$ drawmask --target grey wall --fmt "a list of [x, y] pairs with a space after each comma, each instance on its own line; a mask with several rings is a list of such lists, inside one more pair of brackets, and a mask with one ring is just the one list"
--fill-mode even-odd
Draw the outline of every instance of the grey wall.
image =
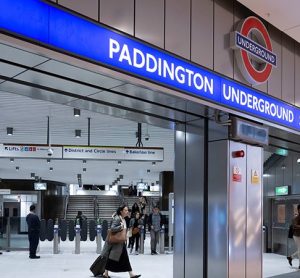
[[203, 277], [203, 218], [204, 220], [203, 201], [204, 171], [204, 137], [203, 120], [198, 120], [189, 124], [176, 126], [176, 138], [175, 153], [177, 158], [175, 162], [174, 192], [175, 194], [175, 232], [174, 249], [175, 247], [174, 258], [173, 277], [178, 278], [187, 277], [185, 278]]
[[[187, 59], [248, 85], [237, 66], [233, 53], [229, 46], [229, 33], [234, 30], [234, 26], [241, 19], [254, 14], [238, 2], [233, 0], [116, 0], [52, 0], [51, 2], [57, 3], [92, 19], [108, 25], [152, 44]], [[254, 88], [295, 105], [300, 106], [300, 81], [296, 77], [300, 72], [300, 45], [276, 28], [265, 22], [266, 27], [269, 31], [273, 46], [273, 50], [278, 56], [278, 66], [274, 68], [268, 82], [254, 87]]]

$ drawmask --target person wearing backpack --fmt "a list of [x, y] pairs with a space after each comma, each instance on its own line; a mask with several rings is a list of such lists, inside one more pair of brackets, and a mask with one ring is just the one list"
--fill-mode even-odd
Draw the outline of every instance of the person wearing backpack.
[[292, 266], [292, 260], [297, 257], [298, 257], [299, 261], [299, 267], [298, 267], [300, 270], [300, 204], [297, 206], [298, 214], [297, 216], [293, 218], [292, 225], [293, 238], [297, 247], [297, 251], [291, 255], [289, 256], [287, 256], [288, 263]]

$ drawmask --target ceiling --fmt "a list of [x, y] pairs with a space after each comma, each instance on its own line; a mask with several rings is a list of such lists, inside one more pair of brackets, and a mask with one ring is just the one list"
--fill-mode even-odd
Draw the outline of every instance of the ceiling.
[[[180, 99], [169, 97], [159, 92], [154, 92], [146, 88], [77, 67], [0, 43], [0, 142], [11, 144], [47, 144], [47, 122], [49, 116], [50, 122], [50, 145], [88, 145], [88, 121], [90, 117], [90, 145], [103, 146], [136, 146], [137, 141], [136, 134], [138, 122], [142, 122], [142, 142], [144, 147], [164, 147], [164, 161], [152, 165], [152, 161], [144, 162], [123, 161], [120, 166], [117, 161], [95, 161], [89, 160], [84, 164], [82, 160], [51, 160], [49, 164], [46, 159], [15, 159], [11, 163], [9, 158], [0, 158], [0, 179], [31, 179], [31, 172], [45, 180], [52, 180], [67, 183], [78, 183], [77, 174], [81, 174], [83, 184], [109, 185], [120, 175], [124, 176], [119, 184], [126, 185], [142, 180], [149, 183], [154, 183], [159, 180], [159, 172], [164, 171], [172, 171], [174, 167], [174, 122], [186, 121], [185, 109], [189, 107]], [[74, 117], [74, 107], [81, 108], [81, 117]], [[7, 136], [6, 127], [13, 127], [14, 131], [13, 136]], [[75, 138], [75, 129], [81, 129], [81, 138]], [[145, 140], [145, 133], [150, 135], [150, 140]], [[189, 115], [191, 119], [197, 116]], [[85, 167], [87, 172], [82, 172]]]
[[300, 0], [290, 0], [286, 1], [278, 0], [238, 0], [238, 1], [264, 19], [269, 22], [277, 28], [287, 34], [294, 39], [300, 43], [300, 18], [299, 14], [300, 6]]

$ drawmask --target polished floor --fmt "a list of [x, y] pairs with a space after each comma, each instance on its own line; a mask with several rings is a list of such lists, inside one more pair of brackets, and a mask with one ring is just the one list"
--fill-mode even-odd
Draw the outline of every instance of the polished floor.
[[[0, 257], [0, 278], [22, 277], [39, 278], [54, 278], [68, 277], [77, 278], [92, 277], [89, 267], [97, 256], [95, 242], [82, 242], [81, 250], [81, 254], [74, 254], [75, 247], [73, 242], [61, 242], [60, 247], [60, 254], [55, 255], [52, 253], [53, 247], [52, 242], [45, 242], [40, 243], [40, 251], [41, 259], [37, 260], [29, 260], [27, 252], [22, 251], [4, 252]], [[149, 238], [147, 238], [145, 245], [145, 255], [130, 255], [130, 259], [133, 269], [136, 274], [142, 274], [143, 278], [173, 278], [173, 257], [171, 254], [157, 255], [150, 255], [149, 244]], [[300, 277], [300, 271], [298, 271], [299, 260], [293, 260], [293, 267], [290, 267], [287, 262], [286, 257], [273, 254], [264, 254], [264, 273], [263, 277], [276, 277], [285, 278]], [[128, 273], [110, 273], [111, 278], [119, 278], [128, 277]]]

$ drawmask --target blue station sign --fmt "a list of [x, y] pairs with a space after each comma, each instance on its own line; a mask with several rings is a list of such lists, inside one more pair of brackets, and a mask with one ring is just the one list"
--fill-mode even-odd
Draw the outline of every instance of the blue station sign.
[[136, 39], [112, 30], [98, 23], [87, 20], [50, 4], [39, 0], [0, 0], [0, 31], [31, 40], [40, 44], [87, 59], [123, 72], [132, 74], [136, 76], [185, 93], [193, 95], [205, 100], [287, 127], [300, 131], [300, 110], [293, 106], [228, 79], [192, 63], [174, 56], [164, 51], [144, 43]]

